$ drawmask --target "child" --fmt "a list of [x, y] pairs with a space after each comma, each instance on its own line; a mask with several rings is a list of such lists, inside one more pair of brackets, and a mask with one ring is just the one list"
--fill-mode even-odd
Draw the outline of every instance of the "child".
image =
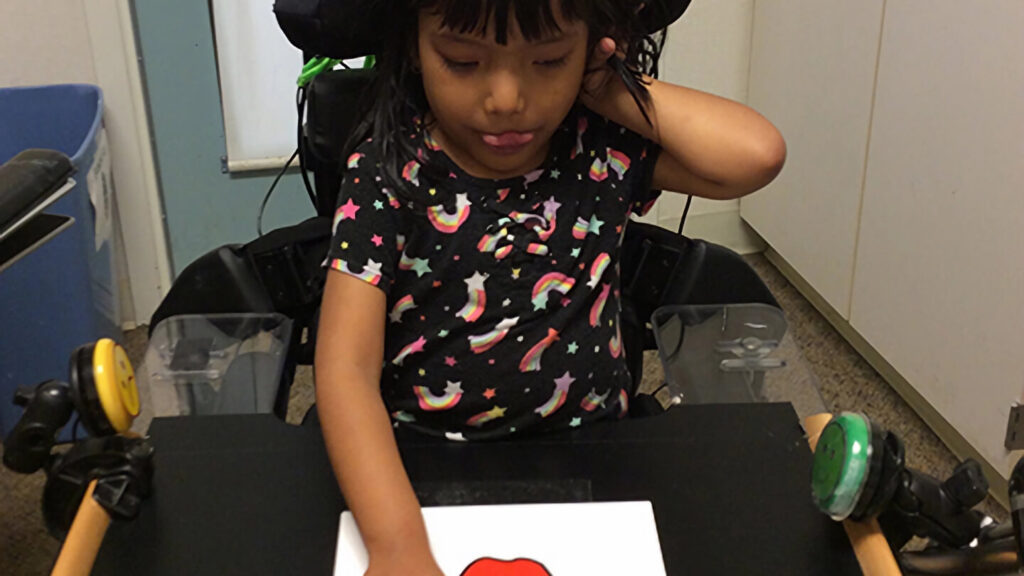
[[663, 189], [718, 199], [738, 198], [767, 184], [780, 170], [786, 150], [781, 136], [767, 120], [740, 104], [650, 79], [661, 48], [637, 23], [641, 0], [408, 0], [409, 10], [394, 14], [392, 49], [377, 58], [380, 77], [366, 127], [348, 160], [328, 263], [332, 267], [324, 294], [316, 360], [317, 402], [325, 439], [343, 494], [356, 517], [371, 558], [368, 574], [441, 574], [431, 556], [418, 506], [395, 446], [393, 424], [456, 440], [486, 439], [581, 425], [625, 414], [630, 380], [619, 333], [618, 251], [629, 213], [643, 213]]

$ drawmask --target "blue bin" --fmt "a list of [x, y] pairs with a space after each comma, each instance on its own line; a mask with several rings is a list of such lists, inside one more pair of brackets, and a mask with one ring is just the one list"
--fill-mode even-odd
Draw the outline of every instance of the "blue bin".
[[[29, 148], [55, 149], [69, 156], [75, 168], [76, 186], [46, 211], [74, 217], [74, 224], [38, 249], [0, 274], [0, 436], [5, 436], [20, 416], [22, 409], [11, 404], [15, 389], [50, 379], [67, 380], [69, 354], [78, 346], [105, 337], [120, 337], [112, 242], [108, 238], [97, 250], [95, 235], [95, 212], [87, 184], [100, 142], [103, 102], [101, 89], [91, 85], [55, 85], [51, 86], [0, 89], [0, 164]], [[96, 174], [92, 180], [102, 188], [100, 194], [112, 194], [113, 187], [108, 174]]]

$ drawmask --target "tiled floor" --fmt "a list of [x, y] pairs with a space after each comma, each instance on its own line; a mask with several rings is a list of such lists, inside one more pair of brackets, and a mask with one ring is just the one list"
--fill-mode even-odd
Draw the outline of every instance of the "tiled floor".
[[[908, 465], [939, 477], [947, 475], [957, 463], [954, 457], [923, 422], [906, 404], [801, 295], [762, 256], [753, 256], [747, 259], [769, 286], [786, 312], [792, 335], [820, 384], [820, 392], [829, 411], [852, 410], [864, 412], [881, 425], [897, 433], [906, 444]], [[0, 575], [32, 575], [48, 573], [59, 546], [43, 529], [40, 501], [44, 480], [41, 472], [29, 477], [17, 475], [0, 468]], [[297, 375], [288, 420], [297, 421], [312, 402], [312, 377], [309, 369], [304, 369]], [[140, 329], [127, 333], [124, 342], [134, 365], [141, 366], [146, 344], [146, 330]], [[651, 355], [645, 363], [645, 380], [648, 385], [661, 380], [657, 360]], [[1005, 519], [1005, 512], [990, 498], [983, 506], [984, 510], [1000, 519]], [[146, 422], [140, 422], [140, 428], [145, 429]]]

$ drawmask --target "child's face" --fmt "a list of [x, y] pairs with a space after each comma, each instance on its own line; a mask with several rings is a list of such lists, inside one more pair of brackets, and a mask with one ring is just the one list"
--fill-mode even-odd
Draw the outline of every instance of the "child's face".
[[485, 38], [475, 32], [464, 34], [441, 28], [441, 17], [424, 11], [419, 18], [418, 54], [425, 92], [433, 119], [432, 134], [452, 159], [471, 175], [484, 178], [503, 178], [523, 175], [543, 163], [552, 136], [568, 113], [579, 94], [587, 61], [587, 28], [582, 22], [567, 22], [559, 18], [560, 34], [532, 42], [524, 40], [514, 19], [510, 19], [506, 46], [495, 41], [493, 18]]

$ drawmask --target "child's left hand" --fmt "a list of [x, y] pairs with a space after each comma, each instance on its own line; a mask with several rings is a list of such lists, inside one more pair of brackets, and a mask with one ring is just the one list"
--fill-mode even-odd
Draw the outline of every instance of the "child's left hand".
[[[609, 93], [609, 87], [618, 80], [608, 61], [617, 51], [616, 42], [610, 36], [601, 39], [595, 47], [584, 74], [583, 84], [580, 96], [582, 103], [599, 114]], [[622, 53], [618, 51], [621, 58]]]

